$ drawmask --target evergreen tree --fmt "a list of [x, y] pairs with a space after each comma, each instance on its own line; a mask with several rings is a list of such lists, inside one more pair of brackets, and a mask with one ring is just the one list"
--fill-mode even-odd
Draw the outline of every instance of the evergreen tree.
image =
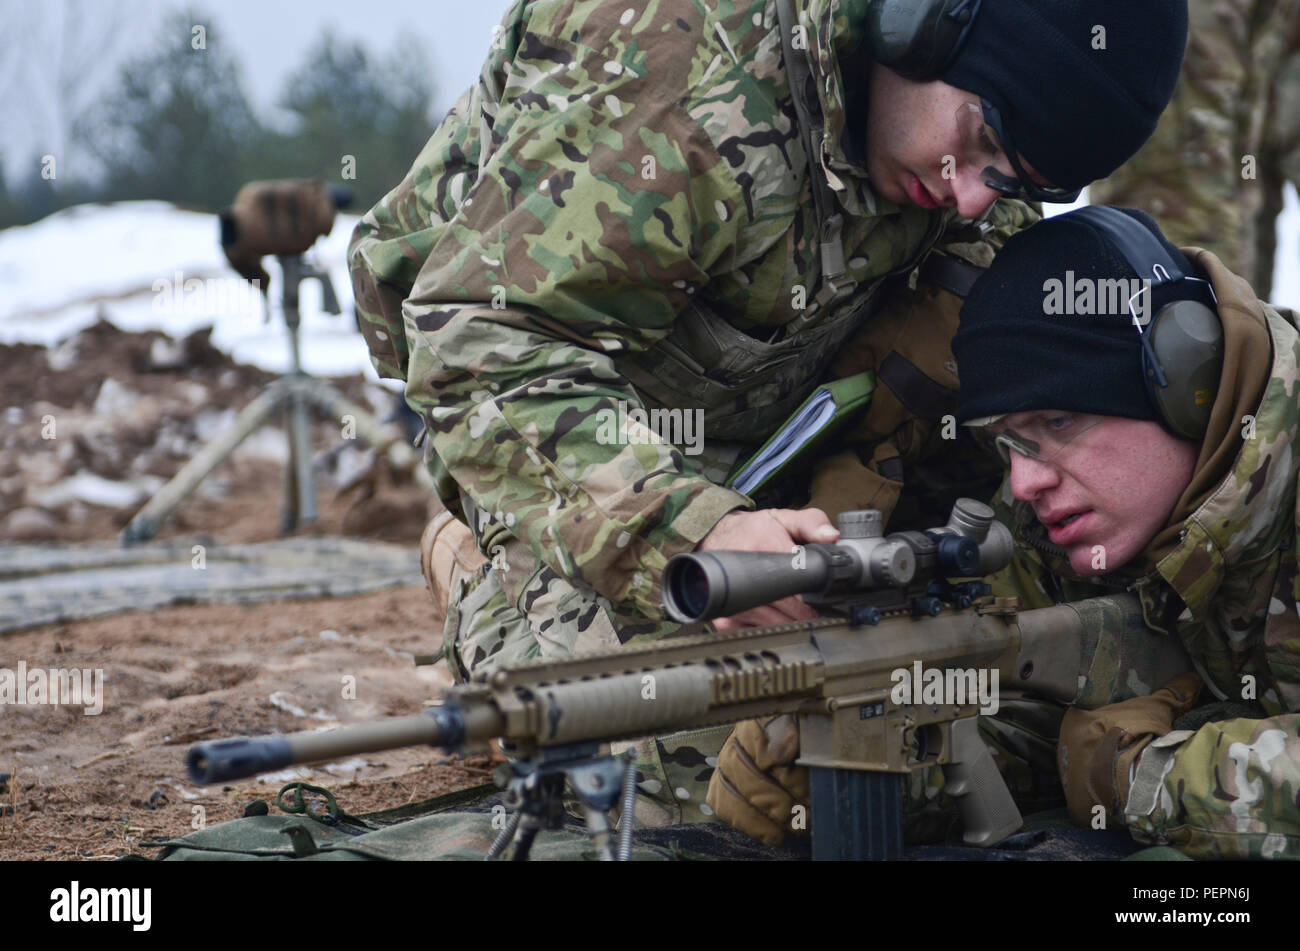
[[[325, 30], [284, 85], [278, 103], [290, 116], [287, 129], [267, 129], [258, 119], [245, 94], [236, 58], [222, 46], [220, 30], [209, 16], [193, 11], [169, 17], [164, 30], [165, 43], [122, 67], [117, 87], [75, 124], [74, 135], [104, 163], [106, 176], [97, 190], [78, 189], [77, 200], [161, 199], [213, 212], [227, 206], [245, 181], [270, 178], [316, 178], [346, 186], [355, 191], [354, 210], [369, 208], [403, 178], [435, 126], [429, 115], [435, 98], [430, 55], [416, 42], [403, 38], [385, 59], [376, 59], [357, 43], [341, 41]], [[206, 35], [195, 36], [195, 24], [206, 24]]]
[[402, 179], [434, 128], [429, 114], [435, 96], [429, 55], [419, 44], [403, 39], [384, 62], [376, 62], [359, 44], [338, 41], [328, 30], [322, 33], [303, 62], [284, 85], [278, 104], [293, 115], [294, 125], [271, 149], [280, 175], [319, 178], [347, 186], [356, 192], [354, 209], [369, 208]]
[[163, 32], [164, 42], [154, 51], [127, 63], [121, 71], [119, 87], [75, 127], [75, 133], [101, 158], [108, 170], [104, 196], [111, 199], [155, 198], [214, 210], [228, 203], [248, 173], [265, 137], [245, 95], [235, 59], [224, 50], [212, 18], [194, 11], [170, 17]]
[[40, 166], [33, 164], [29, 171], [16, 182], [8, 197], [8, 203], [12, 218], [9, 223], [27, 223], [35, 221], [57, 211], [62, 205], [59, 194], [53, 182], [42, 175]]
[[4, 176], [4, 162], [3, 153], [0, 153], [0, 229], [18, 223], [19, 219], [16, 208], [11, 199]]

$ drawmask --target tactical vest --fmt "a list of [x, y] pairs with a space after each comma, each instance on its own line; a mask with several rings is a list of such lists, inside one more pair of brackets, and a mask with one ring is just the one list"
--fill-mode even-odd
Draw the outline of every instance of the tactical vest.
[[868, 292], [828, 311], [822, 321], [769, 343], [755, 338], [731, 325], [703, 301], [695, 301], [679, 315], [669, 336], [650, 350], [616, 359], [618, 369], [636, 388], [648, 409], [688, 405], [703, 408], [705, 433], [709, 440], [761, 443], [805, 399], [821, 379], [836, 351], [875, 309], [881, 296], [874, 293], [879, 281]]

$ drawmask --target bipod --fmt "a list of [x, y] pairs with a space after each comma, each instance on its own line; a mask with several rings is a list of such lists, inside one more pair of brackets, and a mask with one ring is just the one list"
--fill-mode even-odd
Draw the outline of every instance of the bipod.
[[[489, 860], [498, 858], [512, 841], [511, 861], [527, 861], [537, 833], [543, 829], [559, 829], [564, 819], [563, 794], [566, 781], [577, 797], [583, 810], [587, 831], [593, 839], [597, 857], [601, 861], [626, 860], [630, 857], [636, 770], [634, 753], [629, 752], [622, 756], [600, 755], [598, 744], [584, 744], [543, 749], [533, 760], [515, 760], [498, 768], [498, 783], [504, 786], [503, 803], [514, 813], [494, 841], [485, 858]], [[608, 815], [621, 796], [623, 803], [622, 825], [616, 853]]]

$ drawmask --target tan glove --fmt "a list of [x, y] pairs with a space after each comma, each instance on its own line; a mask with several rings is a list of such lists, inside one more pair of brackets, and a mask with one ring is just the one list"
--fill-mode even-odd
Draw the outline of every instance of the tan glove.
[[[881, 511], [884, 519], [888, 520], [898, 503], [903, 487], [903, 482], [886, 478], [879, 471], [864, 464], [856, 451], [850, 450], [819, 459], [812, 476], [811, 495], [807, 508], [820, 508], [833, 520], [841, 513], [848, 510], [873, 508]], [[872, 466], [878, 467], [890, 460], [899, 460], [898, 450], [890, 443], [884, 442], [876, 447], [871, 462]], [[901, 478], [902, 466], [901, 460], [895, 464]]]
[[1181, 675], [1150, 695], [1136, 698], [1090, 711], [1071, 707], [1062, 719], [1058, 749], [1058, 766], [1072, 821], [1081, 826], [1091, 826], [1094, 806], [1102, 805], [1109, 816], [1123, 812], [1129, 793], [1133, 768], [1142, 751], [1154, 740], [1170, 732], [1174, 720], [1192, 707], [1204, 683], [1199, 676], [1190, 672]]
[[793, 765], [799, 753], [799, 734], [797, 720], [791, 714], [740, 722], [729, 736], [718, 756], [718, 764], [711, 779], [706, 801], [717, 817], [751, 836], [772, 846], [780, 846], [792, 832], [806, 834], [807, 822], [791, 824], [798, 805], [806, 811], [810, 797], [809, 771], [804, 767]]
[[458, 574], [469, 574], [479, 570], [488, 561], [476, 547], [471, 531], [465, 524], [455, 519], [451, 513], [443, 509], [426, 526], [420, 542], [422, 572], [434, 603], [435, 617], [440, 621], [445, 619], [453, 587]]

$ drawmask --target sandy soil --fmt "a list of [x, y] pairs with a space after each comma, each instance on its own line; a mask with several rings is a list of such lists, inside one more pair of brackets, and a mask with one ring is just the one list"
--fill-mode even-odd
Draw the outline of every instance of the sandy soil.
[[[414, 668], [411, 654], [427, 652], [438, 639], [431, 636], [428, 596], [421, 588], [399, 590], [350, 598], [237, 606], [191, 606], [47, 627], [5, 637], [4, 653], [34, 666], [104, 670], [103, 713], [87, 716], [81, 708], [40, 705], [6, 707], [0, 720], [0, 770], [10, 774], [0, 795], [6, 814], [0, 824], [0, 859], [109, 858], [129, 853], [154, 854], [139, 843], [186, 833], [198, 822], [214, 823], [238, 817], [256, 797], [271, 802], [281, 785], [297, 777], [332, 790], [343, 808], [353, 814], [400, 805], [491, 779], [488, 759], [452, 760], [428, 749], [401, 750], [359, 758], [329, 769], [301, 770], [226, 786], [196, 787], [184, 774], [184, 752], [195, 740], [304, 730], [419, 712], [423, 701], [437, 698], [448, 680], [443, 666]], [[354, 678], [355, 691], [346, 690], [344, 678]]]
[[[179, 607], [41, 628], [0, 637], [0, 667], [101, 669], [104, 677], [102, 714], [88, 717], [80, 707], [46, 705], [0, 706], [0, 859], [89, 859], [155, 853], [140, 844], [236, 817], [255, 798], [270, 800], [291, 775], [202, 789], [184, 775], [184, 752], [194, 740], [318, 728], [416, 712], [450, 682], [443, 667], [414, 667], [413, 655], [436, 652], [442, 631], [424, 588], [406, 588], [343, 599]], [[158, 334], [124, 334], [104, 322], [56, 349], [0, 346], [0, 541], [112, 541], [136, 509], [134, 504], [100, 504], [77, 495], [88, 473], [113, 485], [90, 498], [110, 503], [124, 485], [148, 489], [150, 477], [168, 479], [221, 420], [247, 403], [270, 375], [231, 363], [198, 335], [178, 350]], [[365, 466], [360, 450], [343, 447], [353, 458], [342, 457], [337, 426], [316, 424], [320, 520], [314, 531], [410, 544], [412, 560], [430, 505], [425, 491], [381, 465]], [[283, 435], [269, 428], [252, 445], [218, 470], [163, 528], [160, 538], [207, 535], [230, 544], [276, 538], [285, 469], [274, 456]], [[303, 779], [332, 789], [344, 809], [354, 814], [398, 805], [490, 780], [491, 762], [485, 757], [464, 761], [419, 748], [366, 757], [326, 770], [301, 771]], [[358, 377], [334, 381], [356, 402], [386, 410], [386, 396], [370, 392]], [[57, 419], [57, 439], [42, 438], [42, 419]]]

